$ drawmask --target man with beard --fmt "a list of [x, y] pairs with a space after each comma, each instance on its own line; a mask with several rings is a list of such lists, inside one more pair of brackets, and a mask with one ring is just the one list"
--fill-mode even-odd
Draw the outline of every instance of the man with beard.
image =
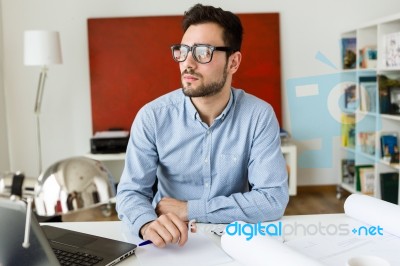
[[[182, 88], [169, 93], [145, 105], [138, 113], [132, 125], [124, 170], [118, 186], [117, 199], [117, 209], [119, 218], [127, 224], [134, 233], [160, 247], [173, 243], [184, 245], [188, 237], [187, 221], [194, 219], [198, 222], [211, 223], [228, 223], [238, 220], [250, 223], [254, 223], [279, 219], [283, 214], [288, 201], [288, 191], [286, 165], [280, 147], [279, 127], [274, 111], [269, 104], [241, 90], [231, 87], [233, 74], [238, 70], [242, 56], [240, 51], [243, 31], [240, 19], [231, 12], [209, 6], [197, 4], [185, 13], [182, 25], [184, 33], [180, 44], [171, 45], [172, 58], [179, 63], [181, 76]], [[157, 193], [153, 196], [152, 186], [158, 180]]]

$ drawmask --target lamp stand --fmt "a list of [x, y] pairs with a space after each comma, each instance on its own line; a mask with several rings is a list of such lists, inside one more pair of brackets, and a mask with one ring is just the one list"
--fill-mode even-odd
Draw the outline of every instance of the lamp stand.
[[36, 116], [37, 129], [38, 157], [38, 162], [39, 176], [42, 172], [42, 155], [41, 142], [40, 121], [41, 108], [45, 82], [47, 76], [47, 72], [48, 68], [45, 66], [43, 66], [39, 77], [39, 81], [37, 91], [35, 105], [34, 112]]

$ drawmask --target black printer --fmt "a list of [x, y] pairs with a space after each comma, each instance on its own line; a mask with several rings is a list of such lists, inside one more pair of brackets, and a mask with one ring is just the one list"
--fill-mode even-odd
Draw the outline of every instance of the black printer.
[[126, 152], [127, 147], [129, 139], [129, 131], [99, 131], [101, 132], [96, 132], [94, 136], [90, 139], [91, 153], [94, 154], [103, 154], [122, 153]]

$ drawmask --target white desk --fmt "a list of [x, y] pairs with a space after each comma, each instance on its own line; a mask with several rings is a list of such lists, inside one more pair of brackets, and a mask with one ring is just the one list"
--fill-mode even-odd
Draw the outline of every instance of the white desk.
[[[311, 235], [306, 235], [318, 227], [325, 229], [314, 235], [320, 237], [324, 234], [324, 243], [331, 244], [332, 236], [326, 236], [326, 230], [330, 230], [331, 234], [334, 226], [347, 226], [349, 230], [363, 224], [343, 214], [323, 214], [319, 215], [309, 215], [285, 216], [280, 220], [285, 228], [298, 228], [296, 234], [284, 235], [285, 244], [289, 245]], [[47, 223], [51, 225], [91, 234], [110, 238], [118, 240], [137, 243], [141, 242], [139, 238], [134, 239], [132, 235], [127, 234], [122, 222], [116, 221], [110, 222], [78, 222], [56, 223]], [[328, 262], [327, 265], [345, 265], [345, 261], [350, 258], [357, 255], [362, 254], [356, 247], [349, 250], [341, 251], [340, 259], [336, 258], [334, 264], [332, 258], [328, 258], [324, 263]], [[223, 225], [198, 224], [198, 230], [202, 231], [218, 245], [220, 246], [220, 237], [214, 235], [211, 230]], [[396, 254], [400, 248], [400, 238], [395, 238], [389, 243], [393, 250], [387, 250], [385, 254], [392, 257], [392, 265], [400, 265], [400, 258], [393, 264], [393, 257], [398, 258], [392, 254]], [[135, 254], [117, 265], [141, 265]], [[237, 266], [241, 264], [234, 261], [224, 266]], [[384, 249], [384, 244], [379, 241], [380, 249]], [[350, 232], [350, 238], [357, 238]], [[308, 233], [302, 229], [307, 227]], [[324, 249], [328, 253], [333, 251]], [[265, 251], [267, 256], [269, 251]], [[371, 242], [372, 238], [367, 240]], [[340, 264], [336, 264], [339, 260]], [[276, 221], [272, 223], [278, 223]]]

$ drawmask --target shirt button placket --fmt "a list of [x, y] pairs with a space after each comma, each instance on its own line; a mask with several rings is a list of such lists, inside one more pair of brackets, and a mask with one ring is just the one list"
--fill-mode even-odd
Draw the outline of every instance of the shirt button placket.
[[212, 130], [210, 129], [209, 128], [206, 132], [206, 137], [205, 135], [206, 143], [206, 152], [204, 160], [204, 167], [205, 171], [204, 182], [204, 186], [205, 190], [204, 190], [207, 195], [209, 194], [211, 178], [211, 165], [210, 160], [211, 156], [212, 136]]

